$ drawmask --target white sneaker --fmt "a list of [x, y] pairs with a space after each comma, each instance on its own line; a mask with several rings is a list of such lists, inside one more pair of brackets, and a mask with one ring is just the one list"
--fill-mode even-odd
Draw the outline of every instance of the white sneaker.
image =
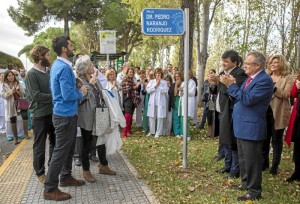
[[180, 135], [176, 135], [176, 138], [179, 139], [182, 137]]
[[187, 138], [188, 143], [191, 139], [191, 137], [187, 137]]
[[150, 137], [151, 135], [151, 133], [150, 132], [145, 136]]
[[155, 135], [155, 138], [159, 138], [159, 135]]

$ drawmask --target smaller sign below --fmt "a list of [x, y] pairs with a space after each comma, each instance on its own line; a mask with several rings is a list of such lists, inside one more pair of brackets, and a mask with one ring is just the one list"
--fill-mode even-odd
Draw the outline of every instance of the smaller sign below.
[[123, 60], [119, 60], [118, 58], [117, 62], [116, 66], [117, 64], [117, 72], [119, 72], [119, 68], [123, 66], [124, 61]]
[[116, 52], [116, 31], [112, 30], [107, 30], [103, 31], [100, 31], [100, 53], [103, 54], [115, 54]]
[[163, 8], [165, 9], [155, 8], [147, 8], [142, 11], [141, 16], [142, 29], [142, 33], [146, 35], [183, 35], [184, 33], [184, 14], [183, 10], [179, 9], [169, 9]]

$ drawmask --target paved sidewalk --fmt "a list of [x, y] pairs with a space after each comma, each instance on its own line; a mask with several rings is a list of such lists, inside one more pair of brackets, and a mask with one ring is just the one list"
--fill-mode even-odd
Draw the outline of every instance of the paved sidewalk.
[[[147, 186], [144, 180], [140, 179], [135, 169], [128, 161], [122, 151], [113, 155], [108, 156], [109, 166], [118, 173], [116, 176], [110, 176], [98, 174], [98, 163], [91, 162], [91, 171], [97, 181], [96, 183], [88, 183], [81, 187], [60, 187], [61, 190], [70, 193], [72, 197], [72, 200], [58, 202], [52, 201], [45, 201], [43, 198], [43, 185], [39, 184], [34, 173], [32, 165], [32, 147], [33, 139], [22, 141], [7, 160], [4, 163], [0, 168], [0, 204], [23, 203], [80, 203], [93, 204], [99, 203], [104, 204], [127, 203], [125, 204], [134, 203], [139, 204], [158, 203], [151, 191]], [[73, 174], [75, 178], [83, 179], [82, 174], [82, 168], [74, 165], [73, 168]]]

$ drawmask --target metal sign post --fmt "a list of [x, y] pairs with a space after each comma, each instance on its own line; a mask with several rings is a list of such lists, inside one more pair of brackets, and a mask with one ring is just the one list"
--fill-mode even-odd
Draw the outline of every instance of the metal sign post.
[[189, 10], [190, 9], [186, 8], [184, 13], [182, 9], [151, 8], [147, 8], [142, 11], [141, 15], [142, 33], [146, 35], [156, 36], [165, 35], [184, 35], [184, 96], [184, 102], [183, 100], [184, 109], [183, 144], [183, 168], [187, 168], [187, 152], [188, 120], [188, 91], [189, 69]]
[[184, 44], [184, 113], [183, 132], [183, 168], [185, 169], [187, 166], [187, 146], [188, 126], [188, 90], [189, 70], [189, 8], [185, 8], [185, 25]]

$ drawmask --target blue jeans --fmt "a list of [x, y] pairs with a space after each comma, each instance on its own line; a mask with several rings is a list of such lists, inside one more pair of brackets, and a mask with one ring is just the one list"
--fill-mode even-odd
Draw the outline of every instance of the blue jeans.
[[204, 128], [205, 122], [206, 124], [206, 120], [209, 110], [209, 108], [208, 107], [204, 107], [206, 106], [205, 104], [204, 106], [202, 117], [201, 122], [199, 126], [199, 128]]
[[239, 168], [238, 155], [238, 151], [236, 150], [232, 150], [230, 145], [224, 145], [224, 144], [222, 145], [225, 155], [225, 169], [230, 170], [230, 173], [231, 175], [235, 175], [239, 173]]

